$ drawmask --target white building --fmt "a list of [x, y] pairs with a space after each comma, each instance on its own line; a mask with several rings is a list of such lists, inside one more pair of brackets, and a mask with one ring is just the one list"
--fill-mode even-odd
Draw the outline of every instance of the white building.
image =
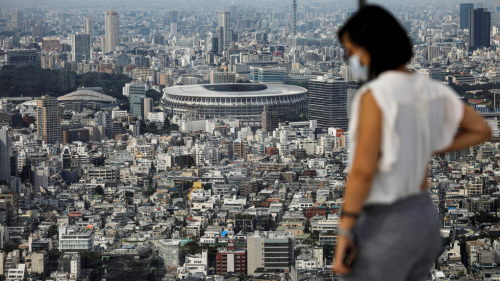
[[183, 266], [178, 268], [179, 279], [182, 279], [197, 273], [201, 273], [206, 276], [208, 267], [208, 250], [203, 250], [201, 254], [191, 255], [186, 255], [185, 262]]
[[68, 226], [60, 226], [59, 229], [59, 251], [78, 250], [83, 250], [92, 251], [94, 243], [94, 234], [92, 230], [80, 228], [75, 228]]

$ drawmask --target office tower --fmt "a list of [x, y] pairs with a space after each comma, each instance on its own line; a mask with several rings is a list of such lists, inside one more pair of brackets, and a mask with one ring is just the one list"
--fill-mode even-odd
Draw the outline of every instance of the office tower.
[[171, 10], [169, 13], [169, 23], [178, 23], [178, 11], [175, 10]]
[[428, 46], [428, 52], [427, 57], [429, 61], [433, 60], [435, 58], [439, 57], [441, 54], [441, 47], [439, 46]]
[[17, 49], [15, 50], [7, 50], [6, 61], [7, 65], [15, 66], [17, 67], [31, 65], [29, 66], [41, 67], [41, 51], [34, 49]]
[[469, 10], [469, 41], [468, 39], [469, 51], [470, 51], [485, 47], [490, 47], [490, 40], [491, 18], [491, 14], [484, 8], [478, 8]]
[[250, 81], [254, 83], [284, 83], [287, 78], [287, 73], [285, 67], [258, 67], [250, 66]]
[[247, 236], [247, 275], [253, 275], [258, 268], [275, 272], [287, 272], [294, 263], [294, 233], [286, 231], [273, 231], [265, 232], [255, 231], [255, 234]]
[[217, 45], [218, 49], [215, 51], [219, 52], [222, 52], [224, 49], [224, 28], [220, 26], [219, 25], [216, 29], [217, 41], [218, 42]]
[[40, 138], [46, 143], [52, 144], [61, 141], [61, 112], [56, 98], [46, 95], [37, 100], [37, 133]]
[[71, 36], [72, 44], [72, 57], [73, 61], [80, 63], [83, 61], [86, 61], [91, 59], [91, 45], [90, 41], [91, 39], [90, 35], [86, 34], [74, 34]]
[[170, 32], [174, 34], [177, 33], [178, 28], [178, 24], [176, 23], [170, 23]]
[[348, 65], [342, 65], [340, 68], [342, 74], [342, 78], [348, 83], [348, 82], [355, 81], [356, 80], [353, 73], [352, 72]]
[[142, 117], [142, 108], [143, 104], [142, 99], [146, 98], [146, 85], [144, 84], [131, 84], [129, 88], [129, 97], [130, 111], [133, 115], [138, 117]]
[[0, 181], [7, 181], [10, 179], [11, 173], [11, 166], [12, 148], [11, 137], [10, 137], [7, 129], [0, 129]]
[[324, 76], [320, 76], [316, 79], [309, 80], [309, 93], [308, 100], [309, 120], [316, 120], [318, 127], [323, 128], [335, 127], [347, 130], [347, 84], [344, 79], [338, 78], [329, 78]]
[[236, 83], [236, 74], [233, 72], [219, 72], [211, 71], [210, 74], [210, 84], [221, 84]]
[[495, 0], [494, 9], [494, 24], [499, 24], [500, 22], [500, 0]]
[[460, 6], [460, 29], [468, 29], [469, 27], [469, 10], [473, 9], [474, 8], [474, 4], [472, 3], [461, 3]]
[[23, 14], [21, 11], [17, 10], [13, 13], [12, 22], [14, 26], [17, 30], [23, 30]]
[[262, 115], [262, 129], [267, 132], [271, 134], [271, 132], [272, 132], [279, 127], [279, 123], [282, 122], [287, 121], [283, 119], [285, 119], [285, 115], [281, 110], [277, 109], [271, 108], [268, 106], [264, 106], [263, 112]]
[[89, 18], [86, 18], [85, 20], [84, 29], [84, 33], [89, 35], [91, 40], [92, 40], [93, 23], [93, 20]]
[[64, 169], [71, 169], [72, 155], [72, 154], [68, 146], [65, 146], [61, 154], [61, 160], [63, 168]]
[[223, 29], [223, 43], [222, 50], [227, 49], [230, 47], [232, 38], [232, 32], [230, 28], [230, 13], [228, 12], [219, 12], [218, 17], [218, 27], [222, 27]]
[[148, 114], [151, 112], [153, 112], [153, 99], [151, 98], [143, 98], [142, 101], [142, 119], [144, 120], [148, 118]]
[[104, 52], [111, 52], [115, 51], [115, 48], [120, 45], [119, 34], [119, 18], [118, 13], [112, 10], [111, 10], [106, 13], [105, 18], [105, 45]]
[[296, 37], [297, 27], [296, 23], [297, 15], [297, 5], [296, 0], [292, 0], [293, 16], [293, 20], [292, 33], [294, 37]]

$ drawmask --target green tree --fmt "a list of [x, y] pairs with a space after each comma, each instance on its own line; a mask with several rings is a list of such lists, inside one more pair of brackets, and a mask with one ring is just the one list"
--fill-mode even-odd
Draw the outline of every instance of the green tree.
[[48, 228], [47, 232], [49, 236], [49, 237], [53, 237], [54, 235], [58, 235], [58, 226], [55, 224], [53, 224]]
[[130, 198], [134, 196], [134, 193], [132, 192], [126, 191], [125, 193], [125, 197], [129, 197]]
[[94, 188], [94, 192], [99, 195], [103, 195], [104, 194], [104, 190], [102, 186], [100, 185], [99, 185]]
[[147, 127], [147, 131], [148, 133], [157, 134], [159, 133], [159, 131], [155, 122], [150, 122]]
[[2, 248], [2, 251], [6, 253], [12, 252], [13, 251], [20, 248], [19, 247], [19, 246], [13, 243], [14, 242], [10, 242]]
[[151, 89], [146, 92], [146, 97], [148, 98], [152, 98], [154, 102], [160, 101], [162, 97], [162, 93], [161, 92], [157, 92], [156, 90]]

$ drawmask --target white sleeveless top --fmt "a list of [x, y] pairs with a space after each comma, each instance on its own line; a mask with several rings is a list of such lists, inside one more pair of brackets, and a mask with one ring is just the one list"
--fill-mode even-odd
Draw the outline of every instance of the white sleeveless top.
[[453, 141], [457, 127], [462, 120], [463, 112], [463, 104], [456, 93], [449, 87], [431, 80], [419, 74], [396, 71], [386, 71], [376, 79], [366, 84], [359, 89], [353, 100], [349, 125], [350, 145], [350, 166], [352, 166], [356, 144], [360, 97], [370, 89], [373, 96], [382, 113], [382, 130], [381, 153], [376, 174], [368, 197], [364, 205], [379, 204], [389, 204], [420, 192], [420, 188], [429, 159], [437, 151], [447, 148]]

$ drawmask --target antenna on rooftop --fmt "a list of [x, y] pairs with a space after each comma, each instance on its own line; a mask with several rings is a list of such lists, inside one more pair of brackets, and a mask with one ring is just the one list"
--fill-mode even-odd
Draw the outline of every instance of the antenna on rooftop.
[[297, 0], [292, 0], [293, 16], [293, 31], [292, 33], [294, 37], [296, 37], [297, 27], [297, 9]]

